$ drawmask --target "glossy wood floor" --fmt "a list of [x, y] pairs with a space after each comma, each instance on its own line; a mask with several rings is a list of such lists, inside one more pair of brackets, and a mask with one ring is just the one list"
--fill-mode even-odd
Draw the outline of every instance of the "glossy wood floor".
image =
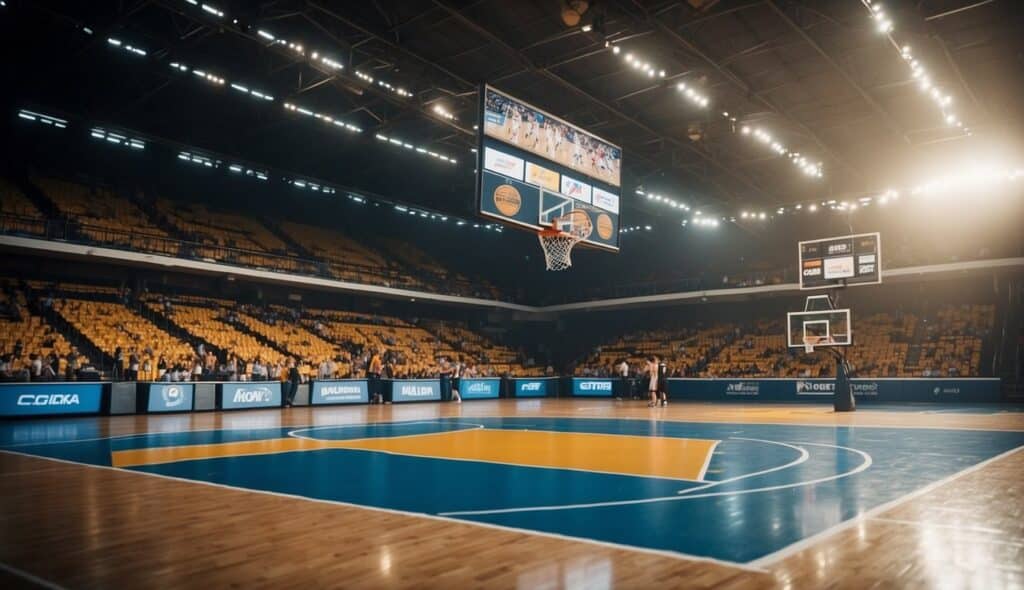
[[[1024, 453], [1019, 449], [982, 465], [743, 568], [569, 540], [157, 478], [140, 473], [72, 464], [0, 452], [0, 583], [1, 587], [130, 588], [204, 587], [209, 588], [402, 588], [641, 588], [664, 587], [717, 588], [856, 588], [929, 587], [1024, 588]], [[692, 421], [1024, 430], [1024, 413], [929, 413], [927, 405], [893, 412], [865, 407], [853, 414], [835, 414], [822, 406], [678, 404], [652, 411], [638, 402], [544, 400], [372, 407], [331, 408], [99, 419], [101, 435], [178, 430], [372, 422], [450, 416], [581, 416]]]

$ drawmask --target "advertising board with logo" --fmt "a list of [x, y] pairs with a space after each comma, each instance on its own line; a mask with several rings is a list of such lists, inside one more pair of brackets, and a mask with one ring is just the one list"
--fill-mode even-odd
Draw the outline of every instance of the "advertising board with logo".
[[311, 405], [354, 404], [369, 403], [368, 384], [367, 380], [316, 380], [311, 383], [310, 401]]
[[501, 378], [462, 378], [460, 381], [459, 393], [463, 399], [496, 399], [500, 396]]
[[77, 414], [92, 414], [100, 412], [103, 396], [103, 385], [99, 383], [74, 383], [53, 382], [49, 383], [0, 383], [0, 416], [8, 417]]
[[282, 382], [231, 382], [219, 384], [220, 409], [239, 409], [273, 407], [280, 407], [282, 403]]
[[572, 395], [584, 397], [612, 397], [614, 389], [613, 380], [605, 378], [574, 378], [572, 380]]
[[513, 381], [513, 389], [515, 397], [519, 398], [538, 397], [545, 397], [556, 392], [558, 378], [518, 378]]
[[814, 289], [877, 284], [882, 281], [880, 264], [881, 254], [881, 240], [879, 232], [803, 241], [799, 242], [798, 249], [801, 272], [800, 279], [801, 289]]
[[395, 403], [405, 402], [426, 401], [441, 401], [441, 389], [439, 379], [413, 379], [411, 380], [394, 380], [390, 382], [391, 388], [391, 401]]
[[525, 162], [521, 159], [493, 148], [485, 148], [484, 163], [485, 168], [499, 173], [511, 178], [518, 180], [523, 180]]
[[146, 384], [148, 392], [147, 412], [153, 413], [170, 412], [183, 412], [192, 411], [194, 400], [194, 383], [167, 383], [159, 382]]
[[[835, 390], [835, 380], [822, 378], [798, 379], [769, 379], [747, 380], [671, 378], [667, 382], [669, 395], [676, 399], [713, 400], [734, 400], [756, 396], [759, 400], [793, 402], [830, 403]], [[850, 380], [852, 392], [859, 402], [953, 402], [988, 403], [1001, 401], [1000, 380], [996, 378], [931, 379], [897, 378], [885, 379], [855, 378]]]

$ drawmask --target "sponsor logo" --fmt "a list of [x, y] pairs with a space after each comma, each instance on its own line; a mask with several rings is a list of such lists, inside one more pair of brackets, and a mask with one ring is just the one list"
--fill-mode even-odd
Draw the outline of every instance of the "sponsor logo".
[[542, 384], [541, 382], [530, 382], [528, 383], [521, 383], [519, 387], [520, 391], [529, 391], [536, 392], [541, 390]]
[[833, 393], [835, 385], [833, 381], [816, 382], [812, 381], [796, 381], [796, 392], [798, 395], [802, 394], [807, 395], [820, 395]]
[[822, 260], [807, 260], [809, 261], [804, 261], [802, 274], [806, 277], [820, 276], [822, 271]]
[[938, 386], [933, 389], [933, 394], [937, 396], [940, 395], [960, 395], [960, 387], [938, 387]]
[[849, 243], [843, 242], [837, 243], [829, 244], [827, 249], [829, 255], [838, 254], [844, 254], [850, 252], [850, 247]]
[[615, 213], [619, 213], [619, 196], [596, 187], [593, 187], [593, 204], [601, 208]]
[[80, 405], [80, 399], [78, 394], [23, 394], [18, 396], [17, 403], [18, 406], [69, 406]]
[[434, 388], [428, 385], [400, 385], [400, 395], [411, 397], [427, 397], [436, 395]]
[[327, 396], [338, 395], [353, 395], [351, 394], [359, 395], [362, 393], [362, 389], [358, 386], [352, 385], [331, 385], [329, 386], [321, 386], [320, 391], [321, 395]]
[[598, 235], [604, 240], [611, 240], [613, 233], [613, 226], [610, 216], [604, 213], [598, 215], [596, 224]]
[[845, 278], [854, 276], [854, 260], [853, 256], [833, 258], [824, 260], [824, 276], [826, 279]]
[[467, 393], [489, 393], [493, 390], [489, 383], [483, 382], [473, 382], [467, 389]]
[[165, 408], [173, 408], [183, 404], [186, 399], [180, 386], [165, 386], [161, 388], [161, 396], [163, 400]]
[[590, 203], [592, 199], [592, 187], [589, 185], [566, 176], [564, 174], [561, 178], [561, 193], [575, 199]]
[[583, 381], [578, 384], [580, 391], [612, 391], [612, 382], [596, 381]]
[[273, 395], [270, 389], [265, 387], [259, 387], [261, 388], [249, 389], [240, 388], [235, 391], [232, 399], [233, 403], [268, 403], [272, 401]]
[[859, 266], [859, 274], [873, 274], [875, 271], [875, 264], [863, 264]]
[[736, 382], [734, 383], [729, 383], [726, 388], [726, 395], [755, 396], [759, 395], [759, 382]]
[[851, 381], [851, 387], [853, 394], [861, 396], [878, 396], [879, 384], [876, 382], [860, 383]]
[[529, 162], [526, 162], [526, 182], [539, 186], [553, 192], [559, 192], [560, 186], [560, 177], [558, 173]]
[[858, 257], [858, 263], [863, 264], [875, 264], [875, 254], [869, 254], [867, 255], [862, 255]]
[[520, 211], [522, 203], [522, 198], [518, 190], [514, 187], [508, 184], [504, 184], [497, 187], [493, 194], [493, 198], [495, 206], [501, 214], [509, 217], [513, 217]]

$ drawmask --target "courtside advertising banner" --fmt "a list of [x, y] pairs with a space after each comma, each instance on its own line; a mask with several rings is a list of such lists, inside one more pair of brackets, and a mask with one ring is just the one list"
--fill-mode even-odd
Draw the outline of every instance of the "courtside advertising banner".
[[522, 378], [514, 380], [514, 395], [518, 398], [545, 397], [554, 392], [557, 388], [558, 377], [551, 378]]
[[607, 378], [572, 378], [572, 395], [584, 397], [612, 397], [614, 388], [613, 379]]
[[147, 412], [151, 413], [172, 412], [184, 412], [193, 410], [194, 398], [194, 385], [190, 383], [166, 383], [158, 382], [146, 384], [148, 391]]
[[501, 378], [462, 378], [460, 381], [459, 390], [460, 396], [464, 399], [497, 399], [500, 394]]
[[441, 401], [441, 388], [439, 379], [414, 379], [412, 380], [395, 380], [391, 381], [391, 399], [392, 403], [423, 401]]
[[317, 380], [312, 382], [310, 401], [311, 405], [354, 404], [364, 404], [369, 402], [368, 384], [367, 380]]
[[53, 382], [51, 383], [0, 383], [0, 416], [8, 417], [41, 416], [71, 414], [94, 414], [100, 411], [102, 403], [102, 383], [75, 383]]
[[[675, 399], [750, 401], [754, 400], [796, 402], [830, 403], [835, 391], [835, 380], [819, 378], [797, 379], [707, 379], [667, 379], [668, 394]], [[1001, 398], [999, 378], [878, 378], [856, 378], [850, 380], [852, 392], [858, 401], [901, 402], [956, 402], [983, 403], [998, 402]]]
[[282, 403], [282, 383], [276, 382], [229, 382], [220, 384], [220, 408], [225, 409], [240, 409], [274, 407], [280, 407]]

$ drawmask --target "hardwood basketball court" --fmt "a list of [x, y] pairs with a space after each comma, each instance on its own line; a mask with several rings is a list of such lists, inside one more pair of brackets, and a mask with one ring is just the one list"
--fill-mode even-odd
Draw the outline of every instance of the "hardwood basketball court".
[[1, 562], [8, 586], [105, 587], [229, 586], [442, 587], [848, 587], [946, 585], [961, 587], [1013, 587], [1023, 583], [1017, 556], [1024, 537], [1020, 508], [1024, 413], [1012, 406], [865, 405], [857, 413], [837, 414], [824, 405], [677, 404], [653, 410], [634, 402], [567, 400], [424, 404], [6, 422], [2, 425], [1, 484], [5, 503]]

